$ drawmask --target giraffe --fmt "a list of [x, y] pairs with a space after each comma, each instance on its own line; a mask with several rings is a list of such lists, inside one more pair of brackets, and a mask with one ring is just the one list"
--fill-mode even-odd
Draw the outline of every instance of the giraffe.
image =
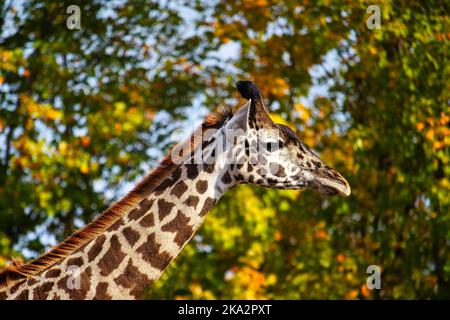
[[238, 81], [236, 85], [240, 95], [249, 101], [234, 113], [229, 107], [221, 114], [211, 114], [188, 140], [175, 146], [155, 170], [150, 173], [131, 191], [120, 200], [112, 205], [95, 219], [54, 248], [37, 259], [27, 263], [12, 262], [0, 276], [0, 299], [139, 299], [146, 287], [158, 279], [172, 260], [179, 254], [205, 220], [206, 215], [226, 191], [241, 184], [254, 184], [270, 188], [293, 189], [312, 189], [324, 195], [340, 194], [347, 197], [351, 191], [348, 182], [337, 172], [328, 166], [296, 136], [290, 128], [272, 121], [266, 109], [260, 90], [251, 81]]

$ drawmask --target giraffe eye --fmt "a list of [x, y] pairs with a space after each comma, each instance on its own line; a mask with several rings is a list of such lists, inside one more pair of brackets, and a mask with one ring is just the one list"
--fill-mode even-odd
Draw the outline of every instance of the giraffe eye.
[[272, 152], [277, 150], [281, 148], [282, 148], [282, 142], [280, 141], [270, 141], [272, 142], [267, 142], [263, 144], [263, 146], [268, 152]]

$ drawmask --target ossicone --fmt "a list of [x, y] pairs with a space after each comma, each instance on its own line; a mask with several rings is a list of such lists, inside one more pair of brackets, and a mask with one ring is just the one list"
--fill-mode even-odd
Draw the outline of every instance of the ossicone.
[[236, 82], [236, 86], [239, 92], [242, 97], [248, 100], [258, 101], [262, 100], [262, 97], [260, 89], [251, 81], [240, 81]]

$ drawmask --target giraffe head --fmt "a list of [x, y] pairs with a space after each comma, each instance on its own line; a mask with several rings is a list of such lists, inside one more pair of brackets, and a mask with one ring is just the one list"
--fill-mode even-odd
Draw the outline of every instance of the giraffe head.
[[349, 196], [351, 191], [349, 184], [339, 173], [325, 164], [312, 150], [308, 148], [296, 134], [287, 126], [273, 122], [267, 112], [259, 89], [251, 81], [238, 81], [237, 86], [238, 90], [242, 97], [250, 101], [236, 113], [230, 121], [228, 127], [241, 129], [241, 132], [234, 141], [237, 146], [234, 151], [234, 158], [237, 164], [232, 166], [235, 177], [241, 183], [249, 183], [271, 188], [288, 189], [312, 189], [324, 195], [334, 195]]

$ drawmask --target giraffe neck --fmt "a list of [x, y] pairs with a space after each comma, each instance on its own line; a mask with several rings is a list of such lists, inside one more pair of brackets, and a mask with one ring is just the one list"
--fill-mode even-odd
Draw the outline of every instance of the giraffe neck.
[[[181, 164], [157, 187], [149, 194], [145, 196], [123, 216], [98, 236], [56, 264], [33, 277], [11, 286], [5, 294], [10, 298], [41, 299], [132, 299], [139, 298], [146, 286], [158, 279], [171, 261], [176, 257], [202, 224], [206, 215], [225, 191], [237, 184], [232, 170], [233, 166], [226, 165], [224, 161], [215, 161], [211, 164]], [[208, 146], [203, 152], [208, 152]]]

